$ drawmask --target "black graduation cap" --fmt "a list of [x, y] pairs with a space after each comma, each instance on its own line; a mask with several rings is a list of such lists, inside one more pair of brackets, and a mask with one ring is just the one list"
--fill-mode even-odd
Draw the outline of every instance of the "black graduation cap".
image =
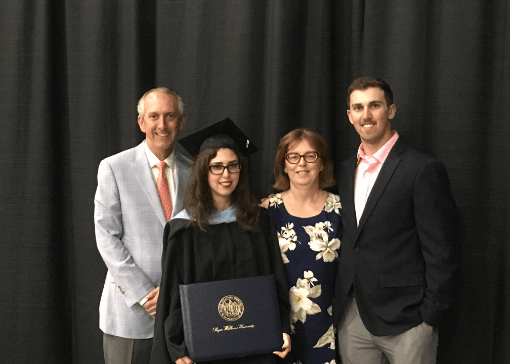
[[211, 147], [225, 147], [241, 152], [245, 157], [259, 150], [247, 137], [231, 119], [227, 117], [227, 118], [208, 126], [185, 137], [179, 140], [179, 143], [193, 156], [195, 156], [205, 149]]

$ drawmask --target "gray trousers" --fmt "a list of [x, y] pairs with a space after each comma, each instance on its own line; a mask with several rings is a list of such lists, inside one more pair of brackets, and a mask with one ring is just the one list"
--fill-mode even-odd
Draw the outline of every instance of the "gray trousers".
[[152, 338], [148, 339], [131, 339], [119, 337], [103, 333], [103, 345], [105, 364], [149, 364], [152, 347]]
[[424, 322], [417, 326], [401, 334], [390, 336], [375, 336], [369, 333], [361, 320], [355, 298], [353, 298], [346, 312], [345, 317], [338, 328], [338, 346], [343, 364], [383, 364], [387, 363], [396, 364], [435, 364], [437, 355], [438, 335], [437, 328], [432, 332]]

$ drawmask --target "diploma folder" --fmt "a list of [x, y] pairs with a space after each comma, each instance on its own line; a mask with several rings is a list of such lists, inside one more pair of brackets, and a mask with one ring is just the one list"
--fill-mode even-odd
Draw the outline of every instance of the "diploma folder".
[[262, 276], [192, 284], [179, 286], [180, 292], [185, 341], [190, 358], [195, 362], [246, 356], [256, 354], [269, 353], [282, 350], [283, 338], [274, 278], [272, 274]]

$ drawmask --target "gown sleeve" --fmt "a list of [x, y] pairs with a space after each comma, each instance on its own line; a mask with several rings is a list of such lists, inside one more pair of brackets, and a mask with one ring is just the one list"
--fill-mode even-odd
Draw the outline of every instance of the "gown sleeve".
[[283, 332], [290, 334], [290, 311], [289, 290], [284, 265], [281, 256], [277, 234], [277, 230], [273, 221], [269, 218], [269, 214], [267, 210], [261, 211], [260, 226], [264, 234], [269, 254], [271, 267], [275, 280], [277, 294], [279, 305], [281, 323]]
[[184, 337], [182, 317], [179, 288], [179, 282], [183, 282], [184, 272], [184, 267], [182, 263], [182, 257], [183, 255], [181, 242], [189, 238], [185, 231], [190, 229], [180, 230], [181, 226], [175, 226], [170, 223], [170, 230], [174, 228], [179, 231], [167, 233], [168, 225], [165, 231], [165, 237], [167, 242], [167, 246], [165, 250], [165, 255], [162, 259], [162, 277], [157, 307], [153, 345], [150, 362], [152, 364], [174, 363], [178, 359], [188, 355]]

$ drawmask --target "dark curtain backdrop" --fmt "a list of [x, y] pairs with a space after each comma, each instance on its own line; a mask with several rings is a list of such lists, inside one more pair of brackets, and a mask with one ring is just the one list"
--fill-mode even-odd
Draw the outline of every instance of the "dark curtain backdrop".
[[102, 363], [102, 336], [98, 326], [98, 306], [106, 269], [94, 243], [93, 208], [97, 168], [101, 159], [137, 144], [144, 138], [136, 123], [136, 101], [148, 88], [163, 85], [176, 89], [185, 99], [188, 121], [182, 135], [230, 115], [261, 149], [250, 161], [252, 191], [260, 197], [272, 191], [272, 160], [279, 138], [294, 127], [307, 126], [317, 129], [328, 141], [337, 164], [355, 151], [360, 141], [346, 118], [346, 88], [354, 77], [368, 74], [388, 80], [394, 92], [398, 112], [392, 124], [403, 139], [444, 162], [449, 172], [453, 194], [462, 214], [462, 259], [457, 306], [452, 310], [450, 324], [441, 330], [438, 363], [510, 363], [510, 251], [509, 247], [510, 151], [510, 0], [395, 0], [391, 1], [331, 0], [202, 0], [86, 0], [6, 0], [0, 12], [0, 276], [0, 363]]

